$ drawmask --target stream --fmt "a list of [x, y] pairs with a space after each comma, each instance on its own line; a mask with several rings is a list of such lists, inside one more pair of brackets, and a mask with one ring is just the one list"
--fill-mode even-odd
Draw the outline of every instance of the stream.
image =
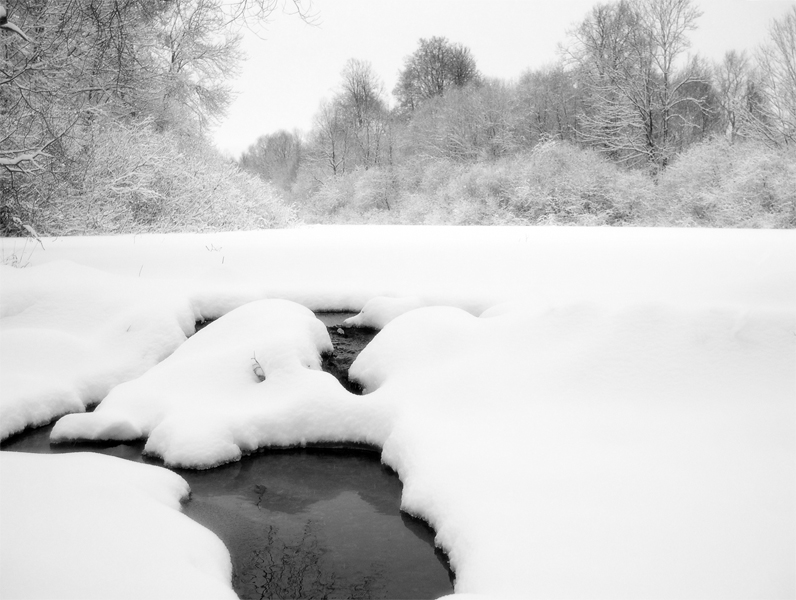
[[[206, 470], [176, 470], [191, 486], [191, 497], [183, 504], [184, 513], [217, 534], [229, 549], [233, 565], [233, 588], [241, 599], [286, 598], [433, 598], [453, 593], [453, 577], [446, 556], [434, 546], [434, 531], [424, 522], [400, 512], [401, 483], [396, 474], [381, 463], [379, 453], [369, 448], [315, 448], [262, 450], [237, 462]], [[142, 455], [144, 442], [103, 444], [85, 443], [49, 445], [52, 424], [18, 433], [0, 444], [0, 450], [45, 453], [92, 451], [140, 462], [154, 462]], [[317, 314], [327, 327], [336, 352], [324, 358], [323, 368], [337, 377], [350, 392], [359, 393], [357, 385], [347, 381], [347, 369], [358, 353], [376, 334], [371, 330], [338, 328], [347, 313]]]

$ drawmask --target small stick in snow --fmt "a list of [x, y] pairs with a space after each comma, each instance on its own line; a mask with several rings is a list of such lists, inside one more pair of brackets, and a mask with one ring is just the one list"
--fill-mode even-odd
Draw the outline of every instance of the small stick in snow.
[[266, 377], [263, 368], [259, 362], [256, 358], [256, 354], [253, 354], [252, 360], [252, 369], [255, 375], [260, 382], [265, 381]]

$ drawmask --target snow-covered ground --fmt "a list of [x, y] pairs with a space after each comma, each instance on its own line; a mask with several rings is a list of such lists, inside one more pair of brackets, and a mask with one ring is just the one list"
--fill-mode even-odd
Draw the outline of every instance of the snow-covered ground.
[[230, 587], [231, 566], [226, 548], [216, 536], [180, 512], [180, 499], [189, 493], [185, 480], [165, 469], [91, 453], [44, 455], [2, 452], [0, 456], [0, 597], [7, 599], [35, 598], [84, 600], [116, 598], [169, 600], [205, 598], [214, 599], [236, 598]]
[[[796, 235], [790, 231], [540, 228], [315, 227], [253, 233], [44, 239], [43, 248], [18, 240], [1, 240], [2, 259], [29, 267], [0, 269], [0, 437], [70, 412], [53, 429], [54, 440], [147, 438], [146, 451], [174, 465], [208, 468], [262, 446], [327, 441], [376, 443], [403, 481], [403, 508], [431, 522], [456, 571], [456, 592], [497, 597], [785, 598], [796, 594]], [[320, 355], [331, 347], [327, 332], [308, 310], [363, 310], [350, 324], [384, 327], [350, 370], [368, 394], [354, 397], [319, 369]], [[3, 509], [26, 515], [21, 491], [3, 475]], [[36, 480], [47, 480], [51, 469], [43, 458], [20, 469]], [[194, 321], [226, 315], [191, 338]], [[11, 572], [3, 540], [2, 579]], [[83, 406], [101, 401], [95, 413], [82, 413]]]

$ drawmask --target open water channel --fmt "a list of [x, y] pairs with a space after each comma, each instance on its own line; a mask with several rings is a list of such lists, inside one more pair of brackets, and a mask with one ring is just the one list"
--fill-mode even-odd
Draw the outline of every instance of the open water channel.
[[[266, 450], [243, 458], [237, 462], [204, 471], [178, 470], [193, 490], [183, 509], [186, 514], [216, 533], [227, 546], [233, 561], [233, 587], [241, 599], [292, 598], [434, 598], [453, 592], [453, 577], [444, 554], [434, 547], [434, 533], [424, 522], [400, 512], [401, 484], [396, 474], [381, 464], [377, 450], [351, 447]], [[15, 435], [2, 443], [1, 450], [45, 453], [91, 451], [142, 462], [154, 462], [142, 456], [144, 442], [120, 444], [49, 444], [50, 425]], [[350, 314], [318, 314], [328, 327], [336, 352], [324, 360], [324, 369], [334, 374], [353, 391], [357, 389], [346, 380], [348, 366], [376, 332], [350, 329], [338, 334], [339, 323]]]

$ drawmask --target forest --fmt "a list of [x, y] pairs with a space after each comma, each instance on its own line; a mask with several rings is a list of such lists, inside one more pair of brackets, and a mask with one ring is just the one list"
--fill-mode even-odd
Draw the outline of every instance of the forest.
[[366, 58], [352, 58], [343, 66], [336, 95], [320, 103], [311, 130], [264, 134], [235, 161], [221, 156], [209, 141], [209, 127], [222, 117], [231, 100], [229, 82], [241, 60], [240, 41], [245, 28], [261, 26], [282, 0], [12, 0], [6, 5], [8, 21], [0, 36], [0, 229], [2, 235], [62, 235], [258, 229], [304, 223], [612, 225], [793, 228], [796, 219], [796, 6], [771, 23], [767, 41], [752, 53], [729, 51], [720, 62], [705, 61], [688, 41], [702, 13], [692, 0], [622, 0], [597, 5], [562, 36], [558, 62], [506, 82], [483, 75], [470, 48], [440, 35], [419, 40], [413, 53], [406, 57], [395, 88], [388, 91]]

